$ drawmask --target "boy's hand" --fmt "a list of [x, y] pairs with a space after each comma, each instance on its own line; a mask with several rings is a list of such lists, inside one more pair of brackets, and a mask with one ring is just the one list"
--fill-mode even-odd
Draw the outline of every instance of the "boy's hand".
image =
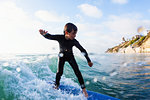
[[93, 65], [93, 63], [92, 62], [88, 62], [88, 64], [91, 68]]
[[46, 31], [42, 29], [39, 30], [39, 31], [41, 35], [45, 35], [48, 31]]

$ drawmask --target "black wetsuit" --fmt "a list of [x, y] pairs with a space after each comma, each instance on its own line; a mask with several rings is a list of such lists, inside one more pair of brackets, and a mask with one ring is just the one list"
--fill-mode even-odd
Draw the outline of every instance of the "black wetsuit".
[[68, 61], [71, 66], [73, 69], [78, 79], [82, 89], [86, 87], [85, 86], [84, 83], [83, 78], [76, 62], [73, 54], [72, 47], [75, 46], [82, 52], [83, 52], [85, 57], [87, 60], [87, 62], [91, 62], [90, 58], [89, 58], [87, 53], [86, 51], [79, 43], [76, 39], [71, 40], [67, 40], [65, 37], [65, 35], [53, 35], [46, 33], [48, 34], [44, 35], [44, 37], [51, 40], [55, 40], [59, 42], [60, 51], [59, 53], [60, 57], [59, 55], [58, 67], [56, 76], [56, 80], [55, 82], [58, 87], [60, 83], [59, 82], [63, 73], [63, 68], [66, 60], [67, 61]]

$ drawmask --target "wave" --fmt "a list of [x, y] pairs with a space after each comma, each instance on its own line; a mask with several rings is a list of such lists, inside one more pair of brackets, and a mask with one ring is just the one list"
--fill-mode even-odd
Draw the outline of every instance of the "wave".
[[[10, 59], [4, 59], [0, 61], [0, 99], [13, 100], [19, 99], [24, 100], [30, 99], [35, 100], [40, 100], [59, 99], [67, 99], [69, 98], [77, 100], [85, 99], [85, 97], [81, 94], [77, 96], [66, 94], [65, 95], [61, 93], [61, 92], [54, 89], [53, 90], [53, 85], [48, 84], [48, 82], [53, 82], [55, 79], [55, 73], [51, 71], [50, 66], [52, 69], [51, 63], [48, 62], [54, 61], [53, 60], [52, 56], [46, 55], [39, 55], [35, 56], [19, 55], [21, 56], [16, 55], [16, 56]], [[71, 84], [79, 88], [79, 85], [71, 80], [70, 78], [65, 78], [63, 75], [61, 83], [64, 84]], [[56, 65], [52, 63], [52, 64], [56, 69]], [[56, 60], [56, 57], [54, 57], [54, 60]]]
[[[150, 62], [149, 64], [150, 55], [140, 54], [96, 54], [93, 53], [89, 55], [95, 65], [93, 67], [89, 67], [84, 56], [78, 55], [75, 56], [77, 62], [84, 79], [87, 90], [94, 91], [100, 93], [118, 98], [122, 100], [140, 99], [144, 100], [148, 100], [150, 97], [149, 93], [150, 91], [149, 83], [150, 75], [149, 70], [150, 72]], [[54, 100], [58, 99], [64, 100], [62, 99], [75, 100], [84, 100], [86, 99], [82, 93], [78, 95], [74, 95], [64, 94], [57, 90], [53, 89], [53, 85], [47, 83], [55, 81], [55, 77], [57, 70], [57, 63], [58, 59], [56, 54], [37, 54], [35, 55], [7, 55], [9, 56], [4, 55], [0, 55], [0, 99], [13, 100], [17, 100], [19, 99], [24, 100], [28, 99], [37, 100], [50, 100], [48, 99]], [[64, 69], [64, 73], [61, 80], [61, 84], [70, 85], [70, 84], [76, 87], [76, 88], [80, 88], [78, 81], [71, 67], [68, 63], [65, 63]]]

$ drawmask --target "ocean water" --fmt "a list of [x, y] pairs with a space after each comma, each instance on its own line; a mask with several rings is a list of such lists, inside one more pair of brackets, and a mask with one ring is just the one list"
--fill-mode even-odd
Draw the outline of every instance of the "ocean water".
[[[97, 54], [91, 53], [89, 55], [94, 64], [93, 67], [88, 67], [86, 60], [83, 55], [77, 54], [75, 57], [79, 66], [81, 72], [83, 76], [86, 86], [88, 90], [111, 96], [123, 100], [150, 100], [150, 54]], [[3, 55], [1, 53], [0, 58], [0, 100], [87, 100], [82, 93], [78, 95], [66, 94], [58, 90], [53, 89], [53, 85], [47, 83], [55, 81], [55, 74], [57, 70], [57, 54], [37, 54], [29, 55], [25, 54]], [[61, 79], [61, 84], [70, 85], [80, 88], [78, 81], [72, 69], [68, 63], [65, 63], [64, 71], [63, 75]]]

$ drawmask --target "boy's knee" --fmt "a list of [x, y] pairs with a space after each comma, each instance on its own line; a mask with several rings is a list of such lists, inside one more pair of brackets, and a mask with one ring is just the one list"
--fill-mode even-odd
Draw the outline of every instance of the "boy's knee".
[[58, 77], [59, 76], [62, 76], [63, 72], [57, 72]]

